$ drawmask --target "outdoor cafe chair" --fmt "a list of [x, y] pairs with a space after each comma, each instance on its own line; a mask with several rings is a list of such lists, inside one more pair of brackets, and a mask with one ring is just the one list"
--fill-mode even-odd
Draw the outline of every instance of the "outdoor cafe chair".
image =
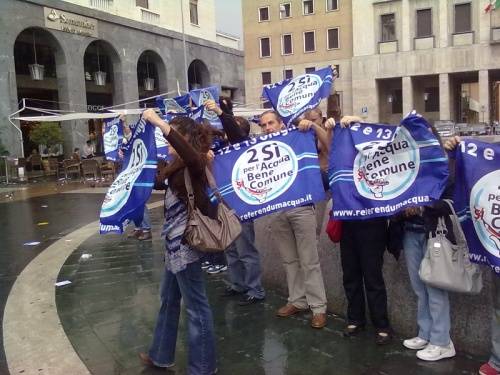
[[68, 179], [68, 173], [71, 177], [71, 174], [78, 174], [78, 178], [81, 178], [81, 174], [80, 163], [72, 159], [64, 159], [63, 161], [63, 165], [65, 177], [65, 179]]
[[98, 161], [94, 159], [83, 159], [81, 162], [83, 178], [84, 179], [84, 183], [86, 182], [87, 176], [92, 176], [95, 182], [99, 179], [100, 175], [100, 166]]

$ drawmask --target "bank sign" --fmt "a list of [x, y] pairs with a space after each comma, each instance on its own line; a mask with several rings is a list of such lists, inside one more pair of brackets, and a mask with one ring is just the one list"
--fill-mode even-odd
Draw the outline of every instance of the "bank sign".
[[97, 20], [72, 13], [62, 11], [57, 9], [44, 7], [44, 12], [45, 26], [48, 28], [73, 34], [98, 38], [98, 29]]

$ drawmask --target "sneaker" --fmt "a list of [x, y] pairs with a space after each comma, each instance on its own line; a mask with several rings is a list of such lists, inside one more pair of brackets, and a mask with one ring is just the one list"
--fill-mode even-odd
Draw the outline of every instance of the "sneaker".
[[147, 353], [142, 353], [142, 351], [139, 355], [140, 360], [143, 364], [144, 365], [151, 367], [158, 368], [167, 369], [171, 368], [175, 366], [175, 363], [168, 364], [164, 366], [157, 366], [149, 356]]
[[429, 344], [424, 349], [417, 351], [416, 356], [420, 359], [426, 361], [436, 361], [441, 359], [454, 357], [456, 354], [454, 346], [450, 340], [450, 344], [446, 346], [440, 346]]
[[238, 303], [239, 306], [246, 306], [258, 303], [264, 301], [264, 298], [257, 298], [253, 296], [244, 296]]
[[133, 238], [138, 239], [142, 234], [142, 230], [140, 229], [135, 229], [134, 231], [127, 236], [127, 238], [131, 238], [131, 239]]
[[208, 269], [211, 265], [212, 264], [208, 261], [204, 261], [203, 263], [202, 261], [201, 268], [204, 270]]
[[211, 265], [206, 271], [207, 273], [212, 274], [217, 274], [226, 270], [227, 270], [227, 266], [219, 265]]
[[404, 340], [403, 344], [406, 348], [414, 350], [419, 350], [423, 349], [428, 345], [428, 341], [424, 340], [417, 336], [413, 338]]
[[143, 230], [140, 236], [136, 237], [141, 241], [143, 241], [152, 240], [152, 236], [151, 231], [145, 231]]
[[480, 367], [479, 372], [480, 375], [499, 375], [500, 373], [499, 371], [492, 367], [489, 363], [485, 363]]
[[229, 287], [224, 290], [224, 292], [220, 295], [223, 297], [232, 297], [241, 295], [245, 292], [241, 292], [234, 289], [230, 287]]
[[378, 345], [385, 345], [391, 342], [392, 340], [392, 335], [391, 331], [387, 330], [380, 330], [376, 332], [375, 339], [375, 343]]
[[343, 335], [345, 337], [349, 337], [354, 336], [365, 330], [365, 328], [364, 324], [357, 325], [353, 324], [349, 324], [344, 328]]

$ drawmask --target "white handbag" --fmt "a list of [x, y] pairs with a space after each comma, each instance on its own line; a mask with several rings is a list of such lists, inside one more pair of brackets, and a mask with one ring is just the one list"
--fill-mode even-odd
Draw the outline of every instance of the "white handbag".
[[456, 246], [446, 238], [447, 230], [444, 217], [439, 217], [437, 228], [434, 236], [430, 232], [425, 255], [420, 265], [419, 274], [422, 281], [433, 287], [449, 291], [463, 293], [476, 294], [480, 292], [483, 286], [482, 277], [480, 269], [477, 265], [470, 262], [469, 255], [469, 251], [464, 234], [452, 205], [450, 201], [446, 200], [447, 204], [451, 207], [451, 213], [449, 217], [453, 225], [453, 231], [457, 242]]

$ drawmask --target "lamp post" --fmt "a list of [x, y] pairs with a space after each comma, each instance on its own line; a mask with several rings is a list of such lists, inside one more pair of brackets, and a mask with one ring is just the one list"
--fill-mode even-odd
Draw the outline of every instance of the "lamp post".
[[187, 65], [186, 41], [185, 37], [184, 16], [183, 4], [183, 0], [180, 0], [181, 10], [182, 37], [183, 45], [184, 68], [184, 72], [186, 83], [186, 92], [189, 92], [188, 70]]
[[146, 68], [147, 76], [144, 80], [143, 85], [144, 83], [144, 90], [147, 91], [153, 91], [155, 87], [155, 82], [154, 78], [150, 77], [149, 72], [149, 59], [147, 53], [146, 54]]
[[105, 86], [106, 82], [106, 72], [100, 70], [100, 59], [99, 50], [99, 46], [97, 43], [97, 57], [98, 69], [95, 73], [94, 71], [94, 80], [96, 85], [99, 86]]

